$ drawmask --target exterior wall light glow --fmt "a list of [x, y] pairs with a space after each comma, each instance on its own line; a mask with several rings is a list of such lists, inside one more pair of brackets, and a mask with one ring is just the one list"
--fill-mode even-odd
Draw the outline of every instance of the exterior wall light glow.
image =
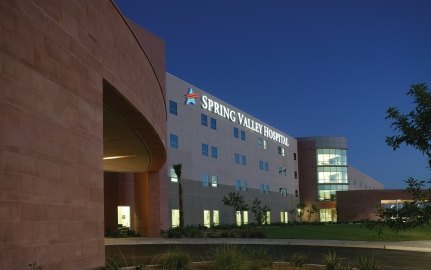
[[137, 155], [124, 155], [122, 156], [113, 156], [103, 157], [103, 160], [107, 160], [116, 159], [124, 158], [133, 157]]

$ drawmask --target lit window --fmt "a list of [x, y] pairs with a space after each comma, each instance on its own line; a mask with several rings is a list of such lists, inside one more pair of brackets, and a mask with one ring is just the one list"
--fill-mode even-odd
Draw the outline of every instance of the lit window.
[[170, 170], [170, 178], [171, 182], [178, 182], [178, 178], [176, 174], [174, 169], [172, 167]]
[[264, 149], [267, 149], [267, 144], [266, 140], [265, 140], [262, 138], [258, 138], [258, 146]]
[[316, 150], [317, 156], [317, 165], [347, 165], [347, 150], [341, 149], [318, 149]]
[[210, 118], [211, 129], [212, 129], [216, 130], [217, 128], [217, 122], [215, 118]]
[[280, 212], [280, 219], [281, 223], [288, 223], [288, 212], [286, 211], [282, 211], [284, 212]]
[[265, 220], [265, 224], [270, 224], [271, 216], [271, 215], [270, 211], [267, 211], [266, 213]]
[[211, 179], [211, 186], [215, 188], [219, 187], [218, 186], [218, 176], [212, 176]]
[[235, 127], [233, 129], [233, 134], [235, 138], [239, 138], [239, 129]]
[[170, 134], [170, 147], [176, 149], [178, 149], [178, 136], [174, 134]]
[[285, 156], [285, 149], [282, 147], [278, 146], [278, 154], [283, 155], [281, 156]]
[[208, 156], [208, 145], [206, 144], [202, 144], [201, 147], [201, 152], [203, 156]]
[[246, 137], [245, 132], [244, 130], [243, 130], [240, 131], [241, 136], [241, 140], [245, 141], [245, 135]]
[[201, 114], [201, 125], [206, 126], [208, 126], [208, 119], [207, 115], [203, 114]]
[[172, 221], [171, 221], [173, 229], [174, 227], [179, 227], [179, 209], [172, 209], [171, 213], [171, 217]]
[[169, 112], [174, 115], [177, 115], [177, 103], [171, 100], [169, 100]]
[[211, 224], [211, 214], [210, 210], [204, 210], [203, 217], [203, 225], [208, 228], [210, 228]]
[[248, 211], [236, 211], [236, 220], [237, 226], [239, 226], [248, 224]]
[[202, 184], [204, 187], [208, 187], [209, 185], [209, 175], [207, 174], [203, 174], [202, 177]]
[[219, 210], [213, 210], [213, 224], [214, 226], [218, 226], [220, 223], [219, 214]]
[[217, 159], [218, 157], [218, 148], [214, 146], [211, 146], [211, 157]]

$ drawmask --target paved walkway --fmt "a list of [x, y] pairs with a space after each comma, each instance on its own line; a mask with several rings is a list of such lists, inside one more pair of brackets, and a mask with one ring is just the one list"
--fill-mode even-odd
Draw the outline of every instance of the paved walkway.
[[400, 250], [422, 252], [427, 252], [431, 253], [431, 240], [421, 241], [382, 242], [352, 241], [328, 240], [287, 239], [254, 239], [232, 238], [182, 238], [178, 239], [174, 238], [144, 238], [105, 238], [105, 245], [160, 245], [172, 245], [203, 244], [241, 244], [245, 245], [249, 244], [266, 245], [291, 245], [314, 246], [346, 247], [383, 249]]

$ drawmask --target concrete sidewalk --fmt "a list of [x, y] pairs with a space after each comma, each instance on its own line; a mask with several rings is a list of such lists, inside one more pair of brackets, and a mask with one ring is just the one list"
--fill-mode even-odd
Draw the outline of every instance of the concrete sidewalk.
[[252, 244], [259, 245], [282, 245], [305, 246], [317, 246], [340, 247], [369, 248], [381, 249], [400, 250], [422, 252], [431, 252], [431, 240], [421, 241], [380, 242], [354, 241], [326, 240], [289, 239], [256, 239], [234, 238], [155, 238], [105, 238], [105, 245], [109, 246], [112, 245], [172, 245], [205, 244], [225, 244], [248, 245]]

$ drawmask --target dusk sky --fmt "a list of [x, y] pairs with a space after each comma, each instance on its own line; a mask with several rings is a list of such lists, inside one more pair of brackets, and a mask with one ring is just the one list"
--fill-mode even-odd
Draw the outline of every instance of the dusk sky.
[[221, 0], [214, 1], [190, 0], [115, 0], [124, 15], [165, 40], [167, 71], [294, 137], [315, 136], [347, 136], [349, 148], [348, 155], [350, 164], [384, 184], [385, 188], [405, 188], [404, 180], [411, 176], [420, 179], [431, 179], [425, 156], [410, 146], [394, 151], [385, 142], [385, 137], [394, 133], [385, 117], [387, 108], [391, 106], [398, 106], [404, 114], [413, 108], [412, 99], [405, 95], [411, 84], [424, 82], [431, 86], [431, 0], [405, 0], [370, 1], [328, 0], [303, 1], [277, 0], [233, 1]]

